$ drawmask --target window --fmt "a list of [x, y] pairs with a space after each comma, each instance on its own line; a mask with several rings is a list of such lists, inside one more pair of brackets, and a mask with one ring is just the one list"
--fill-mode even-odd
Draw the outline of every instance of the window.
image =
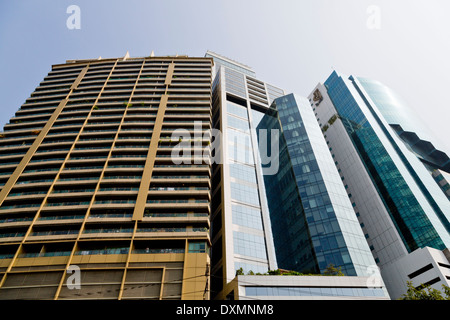
[[235, 270], [240, 270], [238, 269], [242, 268], [244, 274], [246, 274], [250, 271], [254, 272], [255, 273], [266, 273], [269, 269], [267, 265], [267, 264], [246, 263], [242, 262], [235, 262]]
[[230, 176], [234, 178], [242, 180], [253, 183], [256, 183], [256, 176], [255, 169], [253, 166], [249, 166], [240, 164], [230, 164], [229, 166], [230, 172]]
[[438, 265], [442, 267], [450, 269], [450, 265], [438, 262]]
[[259, 230], [263, 230], [262, 219], [260, 210], [248, 206], [233, 204], [232, 207], [232, 219], [233, 223], [239, 225]]
[[248, 119], [248, 116], [247, 109], [244, 107], [239, 106], [233, 103], [228, 102], [227, 105], [227, 109], [228, 113], [238, 116], [242, 118]]
[[264, 237], [246, 233], [234, 231], [233, 233], [234, 249], [234, 253], [246, 256], [254, 257], [262, 259], [267, 259], [265, 242]]
[[205, 242], [189, 242], [188, 252], [191, 253], [203, 253], [207, 252], [206, 249], [207, 249], [206, 244]]
[[236, 117], [230, 115], [229, 114], [227, 118], [228, 120], [228, 126], [234, 128], [244, 131], [248, 131], [249, 130], [249, 126], [248, 122]]
[[351, 296], [382, 297], [385, 295], [382, 288], [356, 288], [348, 287], [350, 288], [328, 287], [301, 287], [285, 286], [287, 287], [279, 286], [268, 287], [260, 286], [245, 286], [245, 296], [280, 296]]
[[433, 268], [433, 266], [431, 263], [421, 268], [410, 274], [408, 274], [408, 277], [411, 279], [429, 270]]
[[231, 185], [231, 195], [232, 199], [242, 202], [247, 203], [254, 205], [259, 205], [259, 196], [257, 187], [252, 187], [247, 185], [234, 182], [232, 182]]

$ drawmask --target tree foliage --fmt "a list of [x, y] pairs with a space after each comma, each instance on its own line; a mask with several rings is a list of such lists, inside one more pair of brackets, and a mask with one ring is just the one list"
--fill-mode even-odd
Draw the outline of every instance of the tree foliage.
[[344, 274], [341, 269], [341, 267], [338, 268], [336, 267], [332, 264], [328, 265], [323, 274], [325, 275], [338, 276], [344, 276]]
[[407, 286], [408, 288], [406, 293], [401, 296], [400, 300], [450, 300], [450, 286], [442, 285], [444, 293], [434, 288], [429, 287], [431, 286], [422, 285], [418, 287], [414, 287], [411, 281], [407, 281]]

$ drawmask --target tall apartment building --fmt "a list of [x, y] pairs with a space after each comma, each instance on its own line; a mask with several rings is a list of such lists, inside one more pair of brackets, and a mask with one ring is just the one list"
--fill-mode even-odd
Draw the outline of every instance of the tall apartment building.
[[[395, 269], [402, 268], [410, 271], [401, 281], [406, 292], [406, 282], [410, 280], [418, 287], [421, 283], [417, 283], [419, 278], [439, 289], [441, 284], [448, 284], [450, 277], [450, 263], [443, 263], [450, 244], [450, 202], [424, 164], [445, 167], [445, 157], [437, 152], [426, 152], [428, 139], [405, 115], [399, 116], [401, 110], [395, 97], [377, 82], [351, 76], [349, 77], [333, 72], [323, 84], [319, 83], [309, 96], [310, 102], [349, 197], [376, 262], [380, 268], [387, 287], [393, 298], [398, 298], [398, 284], [387, 280], [392, 278], [388, 273]], [[423, 276], [429, 269], [423, 268], [431, 263], [439, 269], [440, 276]], [[436, 250], [442, 253], [419, 254], [418, 249]], [[413, 133], [413, 129], [416, 133], [415, 142], [411, 144]], [[415, 263], [411, 264], [413, 257], [421, 257]], [[433, 261], [434, 257], [439, 257], [439, 261]], [[412, 254], [411, 259], [404, 258]], [[391, 264], [398, 264], [394, 269]]]
[[[192, 58], [181, 56], [130, 58], [128, 54], [124, 58], [111, 59], [73, 60], [53, 66], [48, 74], [5, 127], [0, 136], [0, 299], [209, 299], [210, 197], [210, 171], [209, 152], [211, 121], [211, 83], [213, 63], [212, 58]], [[174, 164], [173, 152], [181, 140], [185, 142], [180, 164]], [[184, 135], [176, 138], [172, 135], [175, 129], [183, 129]], [[82, 286], [76, 288], [78, 273]]]
[[215, 75], [212, 89], [213, 127], [221, 132], [222, 148], [218, 149], [220, 153], [212, 165], [212, 174], [211, 239], [212, 243], [211, 260], [211, 297], [217, 296], [226, 291], [226, 286], [236, 277], [236, 270], [242, 268], [243, 272], [263, 273], [277, 268], [268, 209], [260, 160], [256, 130], [259, 121], [274, 99], [284, 94], [283, 90], [257, 79], [254, 72], [250, 67], [208, 50], [205, 56], [214, 59]]

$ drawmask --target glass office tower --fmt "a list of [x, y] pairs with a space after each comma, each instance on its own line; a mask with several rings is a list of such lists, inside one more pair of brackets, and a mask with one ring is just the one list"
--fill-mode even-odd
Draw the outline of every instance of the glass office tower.
[[214, 148], [216, 159], [212, 165], [212, 179], [213, 187], [212, 194], [211, 237], [212, 243], [211, 296], [219, 295], [234, 278], [238, 269], [242, 268], [242, 272], [264, 273], [277, 267], [262, 175], [259, 156], [258, 143], [255, 131], [257, 121], [275, 98], [284, 94], [283, 90], [256, 79], [253, 70], [247, 66], [208, 50], [206, 56], [214, 59], [216, 72], [213, 88], [213, 127], [220, 131], [222, 143], [220, 149]]
[[428, 129], [411, 110], [406, 105], [400, 97], [392, 90], [378, 81], [370, 79], [358, 77], [357, 80], [365, 95], [373, 101], [376, 105], [378, 110], [389, 125], [407, 146], [422, 162], [432, 175], [447, 197], [450, 201], [450, 180], [448, 176], [450, 173], [450, 159], [445, 151], [445, 147], [430, 133]]
[[264, 175], [265, 183], [278, 266], [283, 269], [309, 273], [322, 273], [331, 265], [340, 268], [345, 275], [352, 276], [368, 275], [368, 267], [376, 265], [374, 261], [339, 175], [317, 122], [307, 99], [291, 94], [276, 99], [259, 124], [257, 129], [273, 129], [280, 132], [279, 143], [279, 152], [280, 162], [279, 171], [273, 175]]
[[412, 120], [406, 118], [406, 114], [399, 105], [398, 99], [378, 83], [351, 76], [346, 76], [333, 72], [325, 82], [316, 86], [309, 97], [311, 107], [321, 128], [361, 226], [374, 257], [383, 274], [384, 267], [405, 256], [419, 249], [427, 247], [443, 251], [450, 247], [450, 202], [423, 164], [428, 161], [438, 165], [437, 157], [425, 159], [428, 155], [420, 152], [421, 146], [408, 144], [401, 136], [403, 131], [414, 129], [417, 135], [425, 139], [430, 139], [416, 126], [412, 126]]
[[[74, 60], [55, 65], [6, 126], [0, 137], [0, 299], [209, 299], [209, 263], [210, 164], [208, 156], [211, 124], [211, 85], [213, 62], [211, 58], [191, 58], [183, 56], [131, 58], [127, 56], [115, 59]], [[193, 136], [197, 133], [200, 137], [194, 145], [184, 146], [191, 151], [180, 165], [174, 163], [173, 151], [180, 141], [172, 135], [177, 128]], [[73, 288], [71, 278], [74, 267], [79, 270], [80, 288]], [[200, 149], [206, 157], [196, 158], [195, 149]]]

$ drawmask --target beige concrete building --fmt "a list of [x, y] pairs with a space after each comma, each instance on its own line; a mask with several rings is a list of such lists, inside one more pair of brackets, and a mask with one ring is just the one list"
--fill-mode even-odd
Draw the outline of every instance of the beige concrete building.
[[188, 150], [200, 149], [207, 154], [210, 145], [212, 59], [182, 56], [130, 58], [128, 54], [124, 57], [111, 59], [71, 60], [63, 64], [53, 65], [51, 70], [6, 126], [0, 136], [0, 299], [209, 299], [210, 197], [210, 164], [207, 157], [194, 160], [194, 156], [184, 154], [183, 164], [174, 164], [172, 153], [182, 139], [173, 139], [173, 130], [180, 129], [194, 136], [194, 128], [201, 137], [194, 143], [189, 143]]

